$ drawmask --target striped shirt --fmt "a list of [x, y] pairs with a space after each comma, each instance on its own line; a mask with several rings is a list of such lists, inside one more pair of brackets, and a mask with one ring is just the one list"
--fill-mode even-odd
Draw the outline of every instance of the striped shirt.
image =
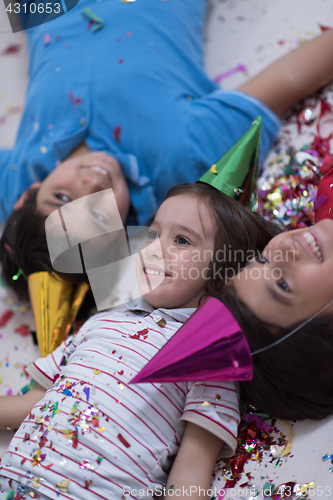
[[[154, 489], [165, 484], [172, 457], [179, 449], [185, 421], [190, 421], [208, 430], [225, 442], [221, 455], [225, 457], [233, 454], [236, 444], [237, 425], [239, 420], [238, 399], [235, 385], [230, 382], [144, 384], [132, 385], [127, 384], [177, 330], [195, 309], [155, 310], [143, 299], [130, 310], [128, 305], [98, 314], [88, 320], [72, 340], [68, 340], [47, 357], [38, 359], [28, 369], [33, 378], [47, 390], [44, 398], [36, 405], [17, 431], [2, 461], [0, 474], [37, 488], [39, 492], [53, 499], [121, 499], [124, 493], [130, 498], [150, 498]], [[167, 321], [163, 328], [156, 323], [162, 317]]]

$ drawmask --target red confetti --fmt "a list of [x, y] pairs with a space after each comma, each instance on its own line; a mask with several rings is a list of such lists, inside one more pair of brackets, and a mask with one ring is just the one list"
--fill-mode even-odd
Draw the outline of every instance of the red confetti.
[[97, 22], [93, 20], [90, 20], [87, 25], [86, 28], [86, 30], [89, 30], [91, 27], [93, 25]]
[[118, 125], [118, 126], [114, 128], [112, 132], [114, 136], [116, 142], [119, 143], [120, 143], [120, 136], [122, 128], [122, 125]]
[[128, 448], [131, 446], [121, 434], [118, 434], [117, 438], [118, 436], [118, 438], [125, 447]]
[[30, 434], [28, 433], [27, 432], [23, 438], [23, 442], [24, 442], [30, 439]]
[[322, 25], [319, 24], [319, 26], [322, 32], [327, 31], [331, 29], [331, 27], [329, 27]]
[[13, 311], [9, 310], [6, 310], [0, 317], [0, 327], [5, 326], [14, 314]]
[[122, 370], [118, 370], [118, 373], [121, 375], [123, 375], [124, 371]]
[[23, 458], [20, 463], [22, 466], [26, 461], [28, 459], [24, 458]]
[[13, 251], [11, 247], [6, 243], [5, 244], [4, 243], [6, 250], [10, 252], [11, 253], [13, 253]]
[[119, 64], [120, 62], [120, 64], [124, 62], [124, 60], [123, 59], [119, 59], [118, 62]]
[[47, 443], [47, 439], [46, 436], [42, 436], [39, 443], [39, 447], [41, 448]]
[[30, 329], [28, 325], [23, 324], [13, 330], [15, 331], [15, 332], [20, 334], [22, 336], [27, 336], [31, 334], [31, 333]]
[[74, 98], [73, 93], [73, 91], [70, 91], [68, 92], [70, 101], [73, 107], [76, 108], [77, 106], [78, 103], [79, 105], [82, 101], [82, 99], [80, 98]]
[[19, 52], [21, 47], [21, 45], [19, 44], [12, 44], [8, 46], [1, 52], [1, 55], [6, 55], [15, 54]]
[[112, 354], [115, 354], [116, 352], [116, 350], [114, 350], [113, 349]]

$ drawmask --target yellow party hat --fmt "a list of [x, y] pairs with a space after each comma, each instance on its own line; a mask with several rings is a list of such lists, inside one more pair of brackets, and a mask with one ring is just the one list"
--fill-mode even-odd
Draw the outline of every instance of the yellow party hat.
[[45, 271], [29, 274], [28, 281], [29, 293], [35, 321], [37, 338], [41, 356], [46, 356], [62, 343], [62, 341], [66, 338], [75, 319], [81, 304], [89, 287], [87, 283], [74, 284], [61, 278], [57, 275], [52, 275]]

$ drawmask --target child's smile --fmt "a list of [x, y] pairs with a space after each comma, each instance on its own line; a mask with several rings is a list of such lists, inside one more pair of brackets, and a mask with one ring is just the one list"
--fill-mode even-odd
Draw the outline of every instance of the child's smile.
[[147, 244], [141, 249], [140, 257], [137, 261], [137, 272], [141, 294], [155, 307], [173, 308], [182, 307], [197, 307], [200, 298], [204, 291], [209, 273], [209, 267], [212, 254], [214, 250], [214, 226], [208, 208], [193, 195], [179, 195], [166, 200], [161, 206], [151, 226]]
[[[324, 219], [312, 227], [279, 234], [266, 247], [259, 262], [252, 261], [233, 281], [239, 296], [260, 318], [271, 323], [286, 327], [301, 321], [314, 314], [327, 304], [333, 299], [333, 221], [329, 219]], [[327, 313], [333, 310], [331, 306]]]

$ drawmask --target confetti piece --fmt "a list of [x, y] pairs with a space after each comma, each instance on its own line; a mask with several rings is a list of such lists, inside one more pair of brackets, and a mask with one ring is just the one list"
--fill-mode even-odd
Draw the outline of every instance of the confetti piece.
[[69, 97], [69, 99], [73, 107], [76, 108], [78, 104], [79, 104], [83, 101], [82, 100], [81, 98], [74, 98], [73, 91], [70, 90], [68, 93]]
[[161, 320], [156, 321], [156, 324], [160, 326], [160, 327], [164, 327], [166, 324], [167, 323], [165, 319], [163, 318], [159, 319]]
[[1, 327], [5, 326], [12, 317], [14, 315], [13, 311], [9, 310], [5, 310], [0, 317], [0, 327]]
[[9, 44], [1, 53], [1, 55], [5, 55], [16, 54], [20, 51], [21, 47], [21, 45], [19, 44]]
[[57, 413], [61, 410], [58, 410], [58, 402], [56, 402], [53, 407], [53, 411], [51, 417], [53, 418], [55, 414], [56, 413]]
[[117, 438], [118, 436], [118, 438], [125, 447], [128, 448], [131, 446], [121, 434], [118, 434]]
[[222, 80], [239, 72], [247, 73], [248, 71], [247, 67], [245, 65], [241, 64], [240, 64], [235, 67], [225, 72], [221, 73], [214, 78], [215, 81], [218, 82], [222, 81]]
[[207, 401], [206, 401], [204, 402], [203, 402], [201, 406], [207, 407], [211, 405], [212, 404]]
[[322, 32], [326, 31], [331, 29], [331, 27], [329, 27], [319, 24], [319, 26]]
[[19, 325], [14, 331], [22, 336], [27, 336], [31, 334], [31, 332], [29, 326], [25, 324], [21, 324], [23, 325]]
[[49, 33], [45, 33], [43, 36], [44, 41], [44, 45], [46, 46], [50, 43], [51, 39], [51, 38]]
[[81, 12], [83, 16], [84, 16], [95, 23], [94, 27], [92, 28], [92, 32], [95, 32], [102, 28], [104, 25], [104, 20], [99, 16], [94, 13], [90, 8], [86, 7], [84, 7]]
[[41, 153], [45, 154], [45, 152], [46, 154], [48, 150], [47, 149], [45, 146], [42, 146], [40, 149]]
[[37, 477], [37, 478], [32, 477], [31, 479], [33, 487], [35, 488], [39, 488], [41, 484], [41, 478]]
[[101, 370], [93, 369], [93, 373], [96, 375], [97, 375], [102, 372], [101, 371]]
[[88, 403], [89, 400], [90, 394], [90, 389], [89, 387], [85, 387], [83, 390], [83, 391], [86, 395], [86, 399]]
[[13, 251], [11, 247], [6, 243], [4, 244], [6, 249], [6, 250], [10, 252], [12, 255], [13, 253]]
[[122, 128], [122, 125], [119, 125], [113, 129], [112, 132], [114, 136], [116, 142], [119, 143], [120, 143], [120, 136]]
[[217, 174], [216, 165], [215, 163], [214, 166], [213, 164], [210, 170], [212, 173]]
[[57, 482], [57, 487], [61, 492], [66, 493], [68, 492], [68, 487], [70, 483], [70, 481], [71, 480], [67, 479], [62, 481], [58, 483]]
[[314, 211], [318, 210], [326, 201], [328, 198], [328, 196], [321, 194], [318, 199], [315, 200], [314, 205]]

